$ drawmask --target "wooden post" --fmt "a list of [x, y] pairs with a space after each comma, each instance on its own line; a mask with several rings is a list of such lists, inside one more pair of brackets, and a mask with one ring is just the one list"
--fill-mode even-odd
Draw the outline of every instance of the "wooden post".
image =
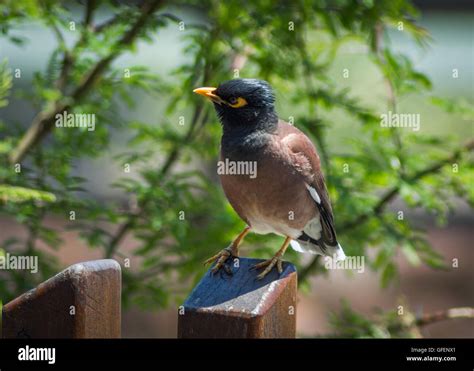
[[287, 262], [283, 262], [283, 272], [280, 276], [275, 268], [261, 281], [256, 279], [258, 272], [249, 268], [263, 260], [240, 258], [231, 263], [232, 275], [227, 274], [223, 269], [214, 275], [208, 271], [180, 308], [178, 314], [178, 338], [294, 338], [296, 333], [296, 311], [297, 277], [295, 266]]
[[121, 267], [115, 260], [106, 259], [86, 262], [73, 265], [26, 293], [3, 306], [2, 315], [2, 337], [7, 338], [119, 338], [121, 333]]

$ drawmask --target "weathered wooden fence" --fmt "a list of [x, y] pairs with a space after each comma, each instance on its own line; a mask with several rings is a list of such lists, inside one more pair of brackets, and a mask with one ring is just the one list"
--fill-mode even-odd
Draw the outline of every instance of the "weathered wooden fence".
[[283, 272], [280, 276], [274, 268], [262, 281], [256, 279], [258, 272], [251, 270], [252, 266], [263, 260], [240, 258], [231, 263], [232, 275], [227, 274], [223, 269], [214, 276], [208, 271], [178, 311], [178, 338], [294, 338], [296, 330], [296, 311], [297, 277], [295, 266], [287, 262], [283, 262]]
[[121, 334], [121, 267], [116, 261], [108, 259], [85, 262], [73, 265], [26, 293], [4, 305], [2, 312], [2, 337], [7, 338], [119, 338]]
[[[294, 338], [296, 330], [296, 309], [297, 277], [295, 267], [286, 261], [283, 265], [283, 274], [278, 274], [274, 269], [261, 281], [256, 279], [258, 272], [250, 268], [262, 260], [239, 258], [231, 265], [232, 276], [223, 271], [213, 275], [208, 271], [179, 310], [178, 321], [178, 338]], [[115, 260], [96, 260], [73, 265], [26, 293], [4, 305], [2, 311], [2, 337], [7, 338], [119, 338], [121, 333], [121, 267]]]

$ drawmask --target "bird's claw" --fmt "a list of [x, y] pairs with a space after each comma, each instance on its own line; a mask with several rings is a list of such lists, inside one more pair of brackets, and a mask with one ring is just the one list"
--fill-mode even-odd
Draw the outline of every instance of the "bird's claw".
[[204, 265], [212, 264], [210, 263], [216, 262], [211, 270], [211, 273], [214, 274], [218, 272], [221, 268], [223, 268], [227, 274], [231, 275], [232, 273], [231, 269], [226, 265], [225, 266], [225, 262], [229, 259], [229, 257], [233, 256], [232, 251], [229, 247], [222, 250], [218, 253], [205, 261]]
[[260, 280], [264, 278], [272, 269], [276, 265], [277, 269], [280, 275], [283, 272], [282, 261], [281, 257], [277, 256], [274, 256], [273, 258], [257, 264], [252, 267], [251, 270], [258, 269], [265, 267], [265, 268], [255, 279]]

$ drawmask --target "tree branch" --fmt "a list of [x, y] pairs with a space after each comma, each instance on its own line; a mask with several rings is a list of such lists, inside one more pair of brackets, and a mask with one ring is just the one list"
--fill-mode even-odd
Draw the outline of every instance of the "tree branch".
[[470, 318], [470, 319], [474, 318], [474, 307], [458, 307], [456, 308], [451, 308], [446, 310], [438, 311], [434, 313], [424, 315], [415, 319], [413, 325], [419, 326], [423, 326], [437, 322], [445, 320], [464, 318]]
[[[385, 28], [382, 22], [377, 22], [374, 29], [375, 37], [375, 47], [374, 54], [376, 59], [380, 65], [385, 67], [388, 64], [383, 52], [383, 39]], [[381, 68], [387, 88], [388, 98], [388, 107], [393, 113], [397, 113], [397, 95], [395, 89], [394, 83], [386, 69], [387, 68]], [[402, 143], [401, 137], [397, 127], [391, 128], [392, 139], [397, 149], [399, 156], [397, 156], [400, 162], [400, 173], [403, 175], [405, 166], [404, 165], [404, 160], [402, 156], [403, 152]]]
[[88, 0], [86, 5], [86, 9], [85, 13], [84, 22], [85, 27], [90, 27], [92, 24], [93, 18], [93, 14], [97, 6], [98, 5], [96, 0]]
[[417, 317], [413, 316], [408, 317], [411, 318], [406, 322], [399, 322], [392, 326], [388, 329], [390, 333], [409, 330], [413, 331], [417, 337], [422, 337], [420, 331], [420, 327], [446, 320], [459, 319], [465, 318], [466, 319], [474, 319], [474, 308], [470, 307], [456, 307], [454, 308], [450, 308], [446, 310], [442, 310], [432, 313], [422, 315]]
[[[341, 225], [340, 229], [345, 231], [353, 229], [361, 225], [366, 222], [372, 217], [380, 215], [386, 206], [388, 204], [397, 196], [400, 190], [400, 185], [396, 185], [385, 192], [381, 197], [377, 203], [373, 206], [371, 211], [360, 215], [353, 220], [345, 223]], [[462, 147], [445, 158], [430, 165], [409, 177], [405, 177], [405, 181], [411, 182], [419, 180], [426, 176], [436, 173], [445, 166], [458, 160], [464, 152], [468, 152], [474, 150], [474, 139], [471, 139]], [[301, 272], [299, 275], [299, 281], [303, 282], [318, 264], [319, 254], [312, 259], [312, 260]]]
[[10, 163], [14, 164], [20, 162], [29, 150], [37, 144], [47, 134], [54, 128], [54, 119], [57, 114], [70, 108], [74, 102], [75, 104], [84, 97], [106, 69], [110, 66], [111, 62], [119, 55], [122, 48], [132, 44], [137, 37], [139, 33], [145, 26], [149, 17], [163, 4], [164, 0], [153, 0], [155, 1], [145, 2], [142, 8], [140, 15], [131, 27], [117, 43], [110, 54], [97, 62], [73, 92], [68, 103], [64, 103], [64, 100], [55, 103], [53, 109], [46, 112], [42, 111], [34, 118], [30, 127], [21, 139], [17, 146], [11, 153], [9, 157]]
[[[416, 181], [428, 175], [438, 172], [443, 167], [459, 159], [463, 152], [468, 152], [474, 150], [474, 140], [471, 139], [462, 147], [447, 157], [417, 172], [413, 175], [409, 177], [405, 177], [405, 181], [410, 182]], [[377, 216], [383, 211], [384, 207], [396, 197], [400, 190], [400, 185], [397, 185], [387, 191], [374, 206], [371, 212], [365, 213], [354, 220], [346, 223], [341, 226], [342, 230], [352, 229], [365, 221], [372, 216]]]

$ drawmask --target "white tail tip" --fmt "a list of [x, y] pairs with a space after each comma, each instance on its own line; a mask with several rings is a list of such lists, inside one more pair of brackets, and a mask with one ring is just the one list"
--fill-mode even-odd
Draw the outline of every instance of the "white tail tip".
[[337, 248], [334, 253], [334, 259], [337, 261], [342, 261], [346, 259], [346, 256], [340, 244], [338, 244]]

